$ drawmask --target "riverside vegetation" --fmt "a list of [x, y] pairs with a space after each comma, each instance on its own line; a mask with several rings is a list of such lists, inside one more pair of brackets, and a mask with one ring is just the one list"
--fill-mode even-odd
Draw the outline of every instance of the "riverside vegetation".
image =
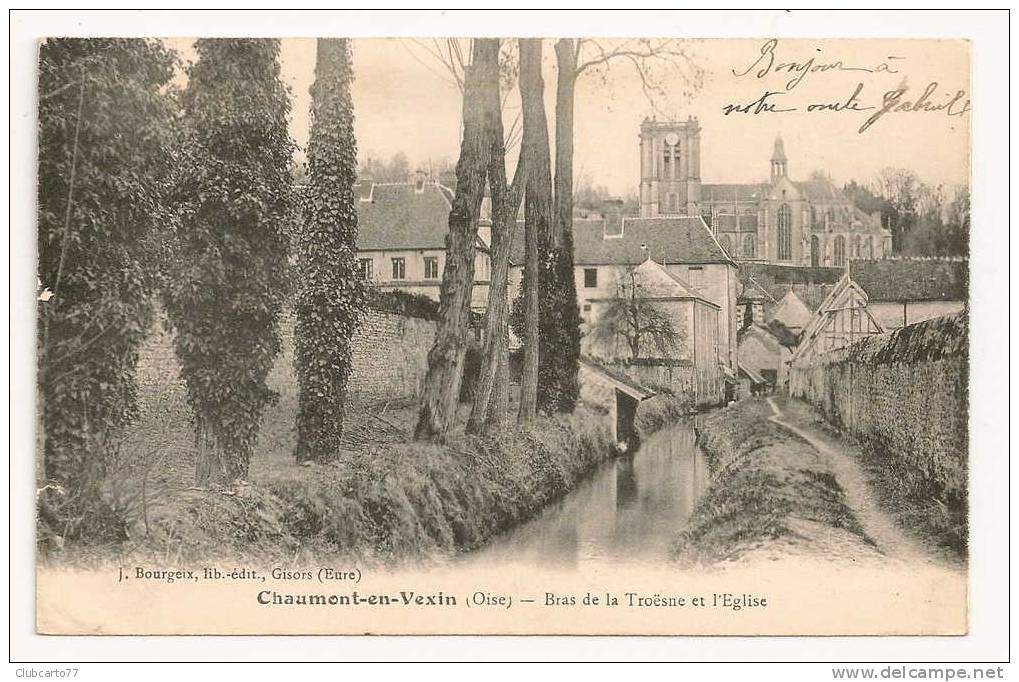
[[[41, 536], [46, 559], [95, 566], [114, 558], [183, 563], [219, 558], [280, 565], [297, 565], [342, 555], [369, 564], [429, 560], [478, 547], [496, 535], [534, 516], [546, 505], [565, 495], [603, 462], [616, 455], [606, 415], [581, 403], [573, 414], [537, 417], [526, 429], [508, 431], [498, 438], [457, 434], [443, 445], [411, 441], [417, 403], [348, 405], [342, 457], [329, 464], [297, 464], [292, 455], [297, 438], [298, 386], [294, 370], [292, 342], [287, 337], [268, 380], [269, 387], [280, 396], [274, 408], [267, 411], [252, 457], [248, 481], [235, 488], [218, 490], [190, 487], [195, 458], [190, 411], [181, 382], [148, 383], [140, 396], [140, 419], [127, 430], [105, 488], [111, 506], [124, 517], [127, 537], [118, 543], [67, 546], [55, 553], [51, 537]], [[688, 401], [664, 394], [645, 402], [638, 413], [638, 427], [644, 436], [691, 412]], [[373, 306], [392, 308], [388, 299], [371, 301]], [[461, 418], [469, 407], [469, 395], [460, 406]]]
[[816, 538], [837, 536], [845, 543], [867, 552], [872, 544], [846, 501], [845, 495], [830, 466], [811, 445], [769, 420], [771, 409], [764, 399], [752, 397], [707, 416], [698, 424], [698, 436], [714, 481], [697, 506], [686, 528], [681, 532], [672, 549], [673, 557], [685, 563], [710, 563], [738, 559], [756, 550], [777, 547], [776, 541], [781, 541], [787, 546], [814, 546]]

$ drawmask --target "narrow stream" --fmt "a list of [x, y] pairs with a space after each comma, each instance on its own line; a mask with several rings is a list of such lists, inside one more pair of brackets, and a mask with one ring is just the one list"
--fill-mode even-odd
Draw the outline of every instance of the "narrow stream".
[[644, 564], [665, 562], [672, 541], [685, 524], [709, 480], [703, 456], [696, 444], [692, 419], [658, 432], [647, 438], [636, 453], [606, 463], [562, 500], [546, 508], [539, 516], [495, 539], [486, 547], [470, 555], [470, 560], [518, 563], [564, 569], [587, 564]]

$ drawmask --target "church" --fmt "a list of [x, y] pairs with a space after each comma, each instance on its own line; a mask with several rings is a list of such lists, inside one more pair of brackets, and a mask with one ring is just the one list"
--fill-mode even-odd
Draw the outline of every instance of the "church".
[[768, 181], [749, 184], [714, 184], [701, 182], [700, 169], [700, 126], [697, 118], [691, 117], [684, 121], [659, 121], [645, 118], [640, 129], [640, 215], [644, 218], [699, 215], [728, 254], [736, 260], [788, 265], [845, 267], [850, 259], [878, 259], [891, 255], [891, 232], [882, 227], [880, 214], [869, 215], [858, 208], [824, 174], [814, 173], [806, 180], [793, 180], [789, 173], [789, 163], [781, 136], [775, 138]]

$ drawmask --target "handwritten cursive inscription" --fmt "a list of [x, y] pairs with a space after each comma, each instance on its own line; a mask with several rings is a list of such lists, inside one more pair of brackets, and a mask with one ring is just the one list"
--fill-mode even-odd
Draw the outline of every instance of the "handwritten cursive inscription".
[[949, 116], [961, 116], [970, 111], [970, 101], [966, 96], [966, 90], [958, 90], [950, 94], [944, 93], [940, 95], [936, 95], [939, 86], [938, 82], [931, 82], [926, 87], [921, 95], [914, 101], [904, 99], [909, 89], [904, 87], [889, 91], [884, 94], [881, 108], [867, 119], [857, 132], [862, 133], [887, 114], [894, 112], [943, 112]]
[[776, 52], [779, 43], [778, 39], [769, 39], [761, 45], [758, 56], [755, 61], [741, 71], [732, 68], [732, 74], [740, 78], [752, 73], [755, 78], [762, 79], [771, 74], [791, 74], [792, 78], [785, 83], [785, 90], [790, 91], [800, 85], [809, 74], [836, 71], [840, 72], [853, 71], [872, 73], [899, 73], [892, 65], [905, 58], [897, 56], [888, 56], [887, 60], [874, 65], [859, 65], [847, 64], [841, 59], [822, 62], [813, 57], [803, 61], [779, 61]]

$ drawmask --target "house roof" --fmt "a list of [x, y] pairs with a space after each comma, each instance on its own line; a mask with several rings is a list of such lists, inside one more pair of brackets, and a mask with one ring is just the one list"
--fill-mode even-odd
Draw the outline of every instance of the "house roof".
[[786, 328], [793, 326], [801, 328], [807, 324], [812, 316], [812, 312], [793, 290], [790, 289], [782, 298], [778, 303], [772, 313], [772, 319]]
[[764, 384], [769, 383], [759, 373], [751, 368], [746, 366], [742, 363], [738, 363], [738, 368], [741, 374], [743, 374], [755, 384]]
[[864, 289], [872, 302], [927, 301], [965, 301], [968, 297], [968, 260], [918, 259], [888, 259], [884, 260], [851, 260], [849, 264], [849, 276]]
[[[701, 264], [724, 263], [735, 265], [716, 240], [700, 216], [676, 216], [672, 217], [640, 218], [623, 217], [622, 222], [622, 234], [617, 236], [605, 236], [605, 219], [574, 220], [574, 265], [639, 265], [649, 257], [660, 263], [678, 263]], [[523, 264], [524, 239], [514, 239], [512, 263]], [[517, 232], [522, 235], [523, 231], [521, 226]]]
[[737, 339], [740, 344], [748, 337], [756, 337], [763, 340], [766, 344], [777, 349], [778, 345], [793, 350], [798, 344], [798, 336], [780, 323], [770, 322], [766, 324], [761, 324], [756, 322], [740, 329], [737, 333]]
[[[745, 290], [756, 286], [766, 292], [770, 298], [778, 304], [788, 293], [793, 292], [807, 307], [809, 312], [815, 311], [844, 273], [844, 269], [836, 268], [776, 265], [759, 263], [742, 263], [739, 276]], [[766, 305], [765, 314], [770, 316], [773, 310]]]
[[756, 286], [746, 286], [737, 298], [737, 302], [744, 301], [762, 301], [767, 299], [767, 295]]
[[795, 348], [799, 342], [799, 335], [795, 333], [781, 321], [777, 319], [773, 319], [767, 323], [767, 330], [778, 340], [780, 344], [788, 348]]
[[355, 196], [363, 197], [357, 202], [358, 218], [358, 250], [444, 249], [453, 194], [452, 190], [434, 182], [426, 182], [420, 192], [416, 191], [414, 183], [379, 183], [355, 186]]
[[655, 286], [654, 282], [647, 282], [646, 286], [652, 293], [662, 297], [677, 298], [692, 298], [700, 300], [718, 309], [718, 305], [710, 301], [697, 289], [684, 280], [678, 275], [652, 259], [648, 259], [635, 268], [635, 272], [658, 275], [659, 282], [665, 283], [666, 287]]
[[620, 371], [608, 367], [587, 356], [583, 356], [578, 361], [588, 369], [600, 375], [617, 389], [639, 401], [655, 396], [656, 392], [640, 384]]

